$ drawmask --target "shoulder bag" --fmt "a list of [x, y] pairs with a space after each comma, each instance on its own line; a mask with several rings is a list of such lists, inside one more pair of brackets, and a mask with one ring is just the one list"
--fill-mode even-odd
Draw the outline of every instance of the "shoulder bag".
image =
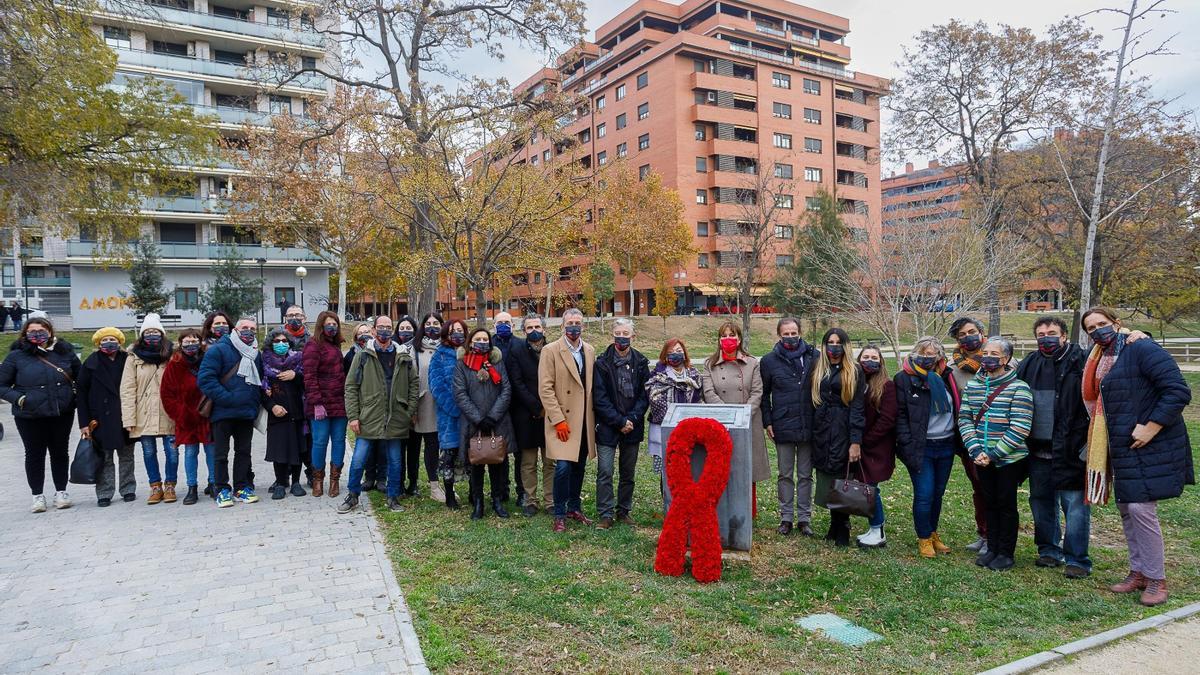
[[[201, 418], [210, 418], [213, 408], [213, 401], [207, 396], [202, 394], [197, 406], [197, 412]], [[240, 360], [221, 378], [220, 383], [224, 387], [236, 372], [240, 364]]]

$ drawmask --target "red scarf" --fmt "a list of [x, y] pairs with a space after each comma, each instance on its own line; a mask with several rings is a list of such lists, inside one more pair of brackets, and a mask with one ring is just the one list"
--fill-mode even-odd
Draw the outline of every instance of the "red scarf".
[[484, 368], [490, 377], [493, 384], [499, 385], [501, 382], [501, 377], [498, 371], [491, 364], [487, 354], [480, 354], [473, 352], [468, 352], [464, 357], [464, 364], [473, 371], [478, 372]]
[[298, 338], [304, 336], [306, 332], [306, 328], [302, 323], [298, 331], [293, 330], [289, 325], [285, 323], [283, 327], [285, 331], [294, 337]]

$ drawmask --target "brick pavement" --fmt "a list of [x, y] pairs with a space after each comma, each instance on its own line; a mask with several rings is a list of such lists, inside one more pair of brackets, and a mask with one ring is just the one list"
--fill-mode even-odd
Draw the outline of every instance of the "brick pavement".
[[[0, 564], [0, 673], [127, 673], [147, 669], [181, 675], [235, 670], [322, 673], [365, 672], [427, 672], [411, 619], [372, 516], [362, 511], [341, 517], [334, 511], [340, 499], [304, 497], [273, 501], [264, 493], [259, 503], [219, 510], [207, 497], [194, 506], [176, 504], [145, 505], [148, 489], [139, 449], [137, 453], [138, 501], [126, 504], [118, 497], [110, 508], [97, 508], [93, 486], [69, 485], [74, 508], [31, 515], [21, 445], [7, 404], [0, 408], [7, 435], [0, 444], [0, 463], [8, 477], [0, 491], [0, 532], [4, 532]], [[273, 480], [270, 465], [262, 460], [264, 439], [256, 433], [254, 448], [256, 480], [264, 487]], [[46, 496], [52, 502], [53, 490], [47, 465]], [[206, 468], [201, 460], [199, 482], [206, 481]]]

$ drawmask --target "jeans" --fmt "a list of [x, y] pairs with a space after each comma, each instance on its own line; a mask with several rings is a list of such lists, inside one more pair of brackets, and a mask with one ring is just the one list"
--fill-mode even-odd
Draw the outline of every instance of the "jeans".
[[[251, 449], [254, 430], [254, 419], [223, 419], [211, 423], [213, 442], [216, 456], [214, 462], [216, 473], [215, 487], [218, 491], [233, 488], [238, 490], [250, 486], [253, 479]], [[234, 455], [232, 470], [232, 485], [230, 479], [230, 464], [228, 455], [232, 443]]]
[[312, 466], [318, 470], [324, 470], [326, 465], [326, 446], [331, 445], [330, 461], [333, 466], [341, 467], [344, 463], [346, 433], [348, 421], [346, 417], [337, 417], [320, 420], [312, 420], [310, 424], [312, 440], [311, 457]]
[[615, 508], [618, 516], [628, 515], [632, 508], [635, 470], [640, 443], [628, 443], [619, 445], [619, 474], [617, 494], [615, 501], [613, 491], [613, 481], [614, 465], [617, 459], [618, 447], [597, 445], [597, 483], [596, 494], [598, 517], [603, 518], [613, 518]]
[[[1034, 524], [1034, 537], [1039, 556], [1046, 556], [1090, 571], [1092, 564], [1088, 552], [1090, 529], [1090, 508], [1085, 504], [1083, 490], [1057, 490], [1054, 486], [1050, 460], [1030, 456], [1027, 461], [1029, 477], [1029, 502]], [[1065, 530], [1061, 525], [1065, 517]]]
[[98, 499], [112, 499], [118, 489], [117, 480], [117, 468], [114, 464], [113, 456], [115, 452], [119, 467], [120, 483], [119, 487], [121, 495], [133, 495], [136, 490], [135, 466], [133, 445], [129, 444], [118, 448], [99, 448], [102, 465], [96, 481], [96, 494]]
[[953, 438], [927, 440], [920, 469], [915, 473], [909, 468], [910, 478], [913, 484], [913, 522], [918, 538], [927, 539], [936, 531], [939, 523], [944, 494], [953, 465], [956, 445]]
[[1026, 460], [1022, 459], [1009, 464], [998, 466], [994, 464], [979, 468], [979, 481], [987, 506], [987, 529], [988, 551], [1011, 558], [1014, 556], [1019, 524], [1019, 515], [1017, 503], [1017, 491], [1026, 476]]
[[362, 490], [361, 484], [365, 468], [372, 455], [371, 451], [372, 445], [386, 452], [387, 462], [387, 496], [391, 498], [399, 497], [404, 477], [404, 467], [402, 459], [403, 447], [403, 439], [366, 439], [359, 437], [355, 443], [351, 463], [347, 490], [352, 494], [359, 495]]
[[[201, 444], [183, 444], [185, 474], [188, 487], [198, 487], [198, 460]], [[212, 443], [203, 443], [208, 474], [208, 483], [215, 483], [215, 451]]]
[[[175, 483], [177, 479], [179, 459], [173, 436], [141, 436], [140, 441], [143, 453], [143, 458], [150, 483], [157, 483], [165, 481], [169, 483]], [[163, 449], [165, 456], [165, 475], [160, 472], [158, 460], [157, 443], [158, 438], [163, 438]]]
[[882, 527], [885, 522], [884, 508], [878, 483], [872, 483], [871, 485], [876, 488], [875, 493], [875, 506], [874, 515], [867, 520], [870, 527]]
[[65, 491], [68, 483], [70, 457], [68, 446], [71, 431], [74, 427], [74, 416], [72, 410], [58, 417], [38, 418], [15, 418], [15, 424], [24, 445], [27, 481], [33, 495], [43, 495], [46, 458], [49, 454], [52, 478], [56, 491]]
[[554, 518], [565, 518], [567, 513], [582, 512], [581, 493], [587, 461], [586, 434], [581, 441], [579, 458], [577, 462], [566, 460], [556, 460], [553, 486]]
[[812, 449], [810, 443], [786, 443], [780, 442], [776, 444], [778, 466], [777, 487], [782, 522], [793, 522], [793, 514], [797, 522], [803, 523], [810, 522], [813, 484]]

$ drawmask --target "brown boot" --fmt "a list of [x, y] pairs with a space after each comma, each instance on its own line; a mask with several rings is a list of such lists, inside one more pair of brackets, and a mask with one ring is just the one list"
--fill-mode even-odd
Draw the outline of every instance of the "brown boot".
[[1141, 572], [1130, 571], [1122, 581], [1109, 587], [1110, 591], [1117, 594], [1129, 593], [1138, 590], [1143, 590], [1147, 588], [1147, 580]]
[[918, 548], [920, 556], [927, 558], [932, 558], [936, 557], [935, 549], [931, 538], [925, 538], [923, 539], [918, 539]]
[[173, 503], [177, 501], [177, 498], [175, 490], [176, 482], [165, 482], [164, 487], [162, 501], [166, 503]]
[[1145, 606], [1151, 607], [1165, 603], [1168, 599], [1168, 593], [1166, 579], [1146, 579], [1146, 586], [1140, 598], [1140, 603]]
[[312, 472], [312, 484], [311, 488], [313, 497], [319, 497], [323, 496], [323, 484], [325, 476], [325, 471], [323, 468], [319, 470], [314, 468]]
[[332, 498], [336, 498], [340, 493], [340, 477], [342, 466], [330, 465], [329, 474], [329, 482], [328, 495]]
[[152, 505], [160, 503], [163, 499], [162, 482], [154, 482], [150, 484], [151, 489], [151, 493], [147, 499], [147, 504]]
[[935, 552], [939, 554], [948, 554], [952, 551], [948, 546], [943, 543], [938, 533], [935, 530], [931, 535], [930, 539]]

